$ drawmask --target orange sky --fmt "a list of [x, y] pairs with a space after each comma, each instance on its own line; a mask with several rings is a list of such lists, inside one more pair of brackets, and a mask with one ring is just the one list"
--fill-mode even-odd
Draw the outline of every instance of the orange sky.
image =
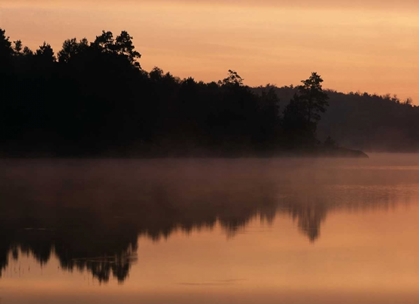
[[142, 55], [141, 63], [145, 71], [157, 66], [181, 78], [191, 76], [198, 80], [210, 81], [224, 78], [228, 69], [236, 70], [245, 80], [246, 85], [255, 86], [270, 83], [280, 86], [298, 83], [309, 76], [312, 71], [318, 72], [325, 80], [324, 87], [346, 92], [358, 91], [381, 94], [396, 94], [401, 98], [411, 97], [418, 105], [418, 57], [419, 53], [418, 14], [418, 1], [370, 0], [343, 1], [322, 0], [318, 1], [306, 0], [221, 0], [211, 1], [175, 0], [171, 1], [155, 0], [72, 0], [0, 0], [0, 25], [13, 40], [21, 39], [25, 45], [35, 49], [45, 40], [51, 44], [57, 52], [64, 40], [72, 37], [93, 39], [104, 29], [116, 33], [126, 29], [134, 38], [135, 45]]

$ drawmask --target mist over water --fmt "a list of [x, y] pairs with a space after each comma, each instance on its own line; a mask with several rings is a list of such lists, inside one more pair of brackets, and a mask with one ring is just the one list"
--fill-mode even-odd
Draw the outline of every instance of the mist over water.
[[[292, 303], [334, 303], [348, 297], [350, 303], [418, 303], [418, 154], [371, 154], [369, 159], [316, 158], [160, 159], [149, 160], [115, 159], [78, 160], [74, 159], [12, 159], [0, 161], [0, 295], [6, 303], [35, 303], [40, 300], [44, 303], [70, 303], [76, 300], [108, 303], [124, 298], [124, 303], [136, 303], [143, 300], [149, 303], [193, 303], [213, 300], [220, 303], [246, 303], [258, 299], [265, 303], [278, 303], [282, 298]], [[47, 274], [36, 283], [42, 289], [51, 288], [42, 295], [31, 287], [42, 271]], [[397, 276], [401, 282], [390, 284], [389, 280]]]

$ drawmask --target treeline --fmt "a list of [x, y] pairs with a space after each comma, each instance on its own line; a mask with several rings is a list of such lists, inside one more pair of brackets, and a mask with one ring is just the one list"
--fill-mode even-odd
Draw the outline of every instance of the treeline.
[[[56, 54], [46, 42], [35, 51], [23, 46], [21, 41], [10, 41], [4, 30], [0, 30], [0, 80], [1, 84], [0, 127], [0, 153], [4, 156], [113, 156], [136, 155], [141, 156], [220, 155], [251, 155], [289, 150], [313, 151], [322, 146], [316, 138], [318, 122], [328, 106], [328, 96], [322, 89], [320, 76], [314, 73], [294, 89], [292, 96], [286, 100], [279, 98], [278, 90], [272, 87], [260, 88], [258, 92], [244, 85], [243, 80], [236, 72], [230, 70], [226, 79], [211, 83], [198, 82], [191, 78], [180, 79], [157, 68], [149, 72], [144, 71], [139, 64], [140, 54], [135, 49], [130, 35], [124, 31], [114, 38], [112, 32], [104, 32], [93, 41], [70, 39], [64, 42], [61, 50]], [[326, 132], [335, 136], [340, 143], [340, 134], [333, 129]], [[326, 146], [334, 146], [334, 141], [327, 137]]]
[[134, 48], [131, 35], [124, 31], [114, 39], [112, 32], [104, 32], [93, 41], [71, 39], [64, 42], [61, 50], [55, 55], [50, 45], [44, 44], [34, 52], [23, 46], [20, 41], [11, 43], [3, 30], [0, 34], [0, 60], [2, 89], [0, 149], [6, 154], [40, 154], [47, 152], [56, 155], [93, 155], [130, 153], [139, 153], [143, 155], [178, 155], [211, 151], [215, 153], [226, 153], [264, 148], [275, 145], [279, 136], [279, 119], [277, 105], [278, 100], [272, 90], [259, 96], [243, 85], [240, 76], [231, 71], [226, 79], [219, 82], [204, 83], [188, 78], [182, 80], [157, 68], [149, 72], [142, 70], [138, 62], [140, 55]]
[[[419, 145], [419, 109], [417, 105], [413, 105], [411, 99], [401, 100], [396, 96], [392, 96], [388, 94], [381, 96], [374, 94], [355, 92], [351, 92], [347, 94], [331, 90], [325, 90], [329, 97], [329, 106], [318, 125], [317, 131], [318, 139], [322, 141], [329, 137], [335, 139], [337, 144], [354, 149], [360, 149], [364, 151], [387, 152], [417, 152]], [[296, 88], [292, 86], [277, 87], [271, 86], [253, 88], [255, 94], [270, 88], [274, 89], [279, 99], [279, 103], [280, 113], [287, 105], [288, 101], [296, 91]]]

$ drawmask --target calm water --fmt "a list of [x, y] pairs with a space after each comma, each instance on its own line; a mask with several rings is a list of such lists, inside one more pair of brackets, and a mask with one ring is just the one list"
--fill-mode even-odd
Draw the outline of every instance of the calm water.
[[418, 181], [418, 154], [377, 154], [368, 159], [233, 159], [155, 160], [0, 160], [0, 303], [311, 303], [418, 303]]

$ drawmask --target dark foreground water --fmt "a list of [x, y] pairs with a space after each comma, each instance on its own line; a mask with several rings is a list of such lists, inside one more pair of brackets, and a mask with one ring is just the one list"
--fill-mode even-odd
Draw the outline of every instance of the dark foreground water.
[[368, 159], [238, 159], [92, 160], [0, 160], [0, 303], [320, 303], [418, 303], [418, 154], [377, 154]]

